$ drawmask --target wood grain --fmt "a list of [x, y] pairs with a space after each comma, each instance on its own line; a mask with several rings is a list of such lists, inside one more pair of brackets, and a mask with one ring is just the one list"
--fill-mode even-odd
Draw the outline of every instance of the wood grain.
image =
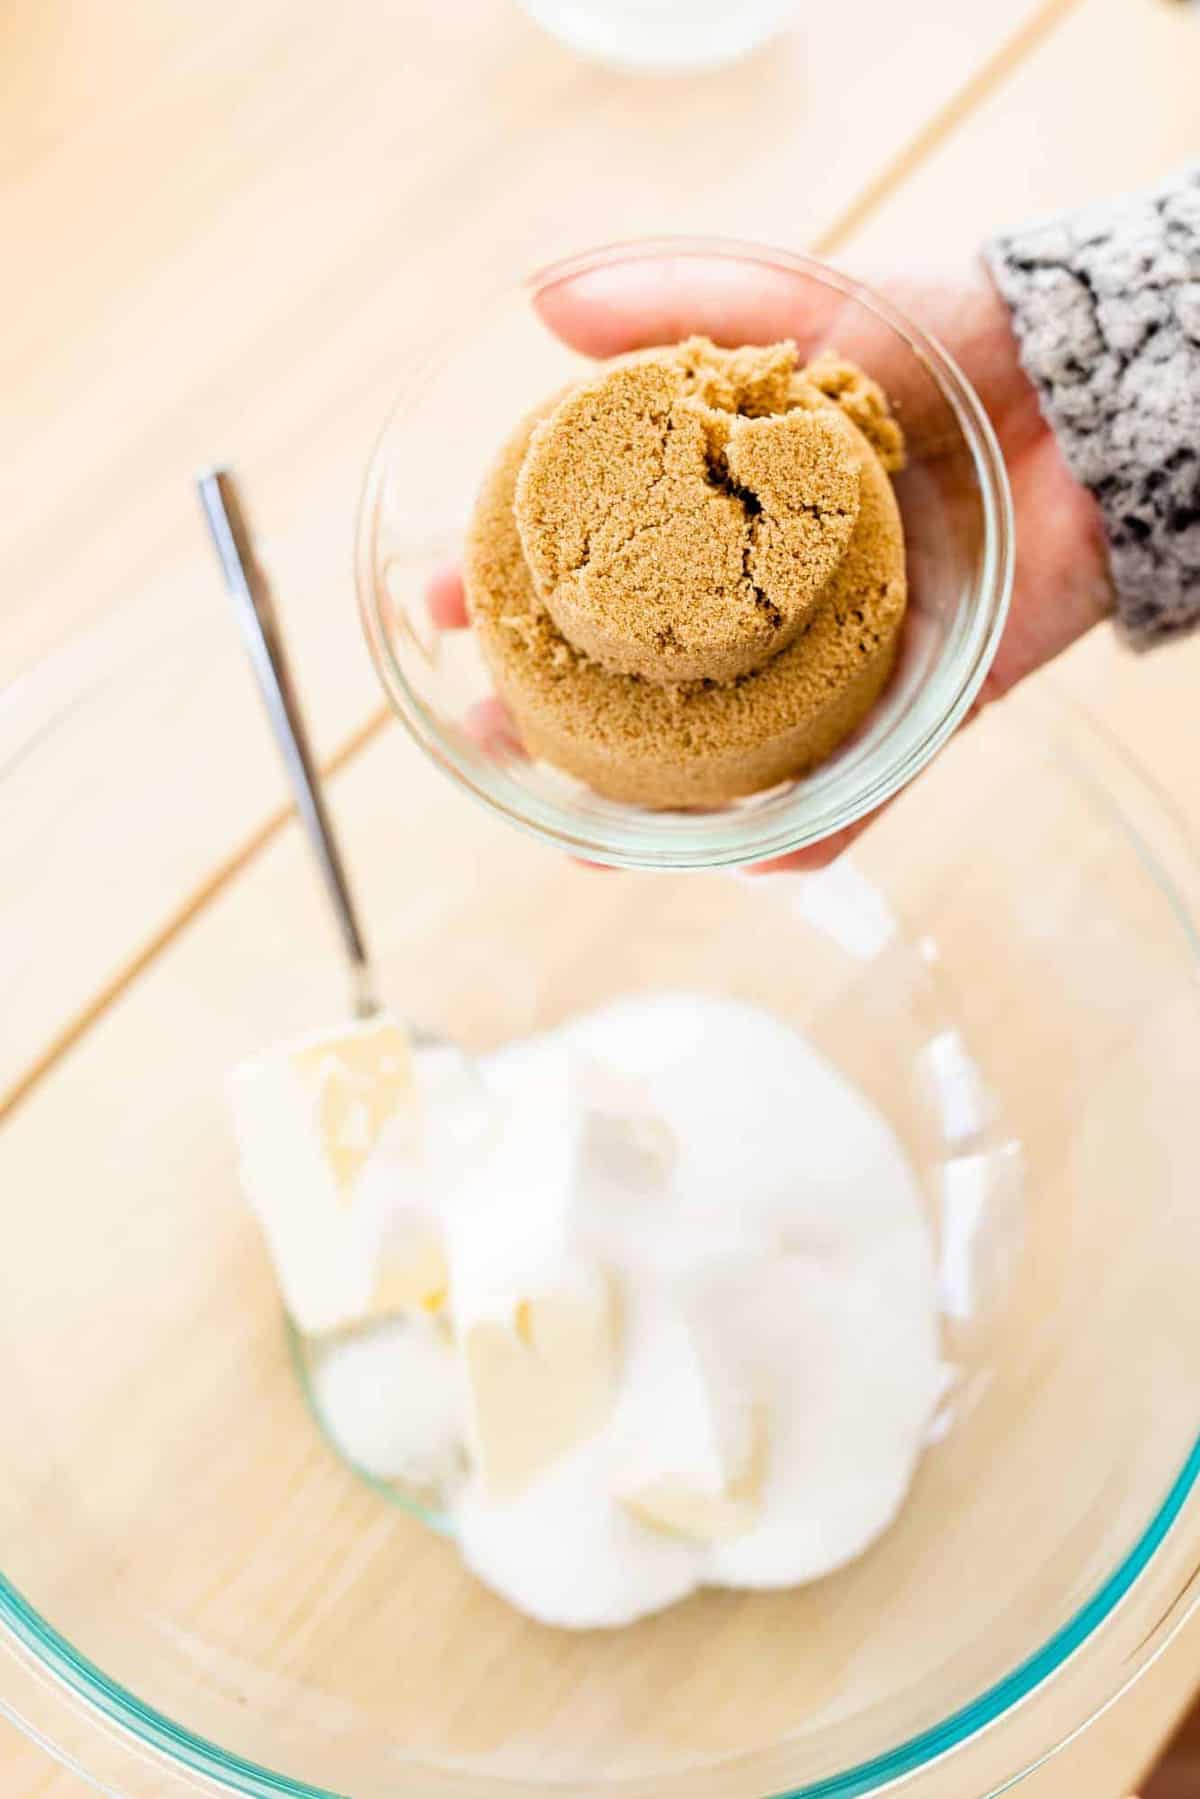
[[[0, 1537], [19, 1547], [18, 1584], [75, 1640], [159, 1707], [251, 1755], [263, 1731], [275, 1755], [322, 1709], [338, 1735], [319, 1766], [298, 1748], [284, 1765], [366, 1799], [380, 1790], [366, 1769], [389, 1729], [413, 1741], [426, 1729], [466, 1758], [505, 1753], [525, 1772], [530, 1738], [558, 1755], [620, 1742], [622, 1757], [666, 1758], [677, 1743], [711, 1754], [738, 1750], [752, 1726], [785, 1734], [795, 1716], [792, 1684], [751, 1680], [783, 1643], [812, 1707], [845, 1708], [902, 1631], [907, 1665], [946, 1656], [945, 1582], [964, 1561], [982, 1516], [950, 1502], [963, 1477], [944, 1460], [873, 1559], [798, 1595], [713, 1596], [608, 1641], [563, 1638], [528, 1625], [474, 1585], [442, 1541], [382, 1506], [332, 1461], [306, 1418], [287, 1358], [264, 1257], [238, 1196], [222, 1086], [227, 1066], [259, 1043], [339, 1011], [342, 980], [298, 830], [290, 825], [214, 900], [37, 1086], [6, 1132], [4, 1189], [42, 1197], [22, 1214], [19, 1254], [0, 1270], [0, 1320], [28, 1376], [9, 1397]], [[811, 1023], [851, 1072], [902, 1067], [877, 1009], [875, 1032], [849, 1034], [847, 995], [869, 978], [875, 1008], [886, 1006], [886, 974], [810, 946], [793, 918], [787, 957], [764, 962], [757, 948], [791, 906], [785, 884], [597, 877], [530, 843], [453, 792], [394, 725], [342, 771], [330, 794], [375, 931], [385, 988], [418, 1018], [479, 1048], [596, 1001], [612, 986], [692, 982], [702, 967]], [[1002, 829], [991, 866], [972, 866], [970, 904], [916, 856], [904, 906], [939, 942], [942, 965], [972, 966], [979, 932], [1004, 916]], [[1071, 1042], [1076, 1012], [1069, 987], [1008, 957], [997, 964], [986, 1005], [1004, 1010], [1014, 981], [1033, 994], [1060, 1071], [1108, 1045]], [[1030, 1566], [1057, 1520], [1029, 1486], [1023, 1462], [985, 1496], [986, 1529], [1007, 1544], [1016, 1517]], [[1003, 1092], [1035, 1121], [1044, 1079], [1023, 1034], [988, 1044], [1005, 1069]], [[938, 766], [937, 828], [979, 810], [979, 784], [950, 756]], [[1175, 967], [1156, 957], [1162, 919], [1150, 908], [1135, 1011], [1175, 995]], [[1095, 1213], [1075, 1286], [1090, 1317], [1112, 1243]], [[974, 1661], [994, 1644], [970, 1635], [939, 1679], [978, 1691]], [[398, 851], [391, 795], [405, 791], [405, 839], [426, 846], [419, 881]], [[1103, 843], [1080, 839], [1076, 886], [1104, 885]], [[283, 1583], [266, 1545], [275, 1538], [314, 1546]], [[1013, 1633], [1012, 1660], [1027, 1645], [1025, 1598], [993, 1626]], [[1155, 1420], [1168, 1434], [1190, 1394], [1157, 1392]], [[747, 893], [782, 916], [746, 930]], [[1036, 1285], [1016, 1326], [1023, 1341], [1040, 1315]], [[908, 1017], [909, 975], [898, 965], [894, 1013]], [[1126, 1773], [1115, 1765], [1094, 1799], [1117, 1799]], [[1058, 1398], [1077, 1410], [1095, 1380], [1085, 1365], [1086, 1386]], [[879, 1583], [897, 1588], [897, 1610], [878, 1607]], [[1153, 1721], [1157, 1732], [1179, 1697], [1178, 1684]], [[1137, 713], [1105, 708], [1117, 730]], [[1061, 1271], [1061, 1251], [1030, 1262]], [[1124, 1383], [1137, 1404], [1137, 1362]], [[928, 1516], [946, 1521], [930, 1542]]]
[[826, 239], [842, 215], [881, 197], [897, 156], [1011, 55], [1074, 0], [995, 0], [984, 10], [945, 0], [855, 0], [805, 9], [801, 30], [770, 54], [703, 80], [636, 82], [580, 63], [524, 21], [510, 0], [378, 0], [344, 9], [335, 32], [319, 0], [268, 0], [202, 14], [128, 0], [98, 24], [93, 9], [28, 0], [8, 22], [0, 212], [10, 266], [27, 271], [0, 342], [6, 496], [0, 667], [9, 685], [0, 713], [8, 858], [0, 925], [0, 1094], [27, 1072], [262, 830], [283, 802], [281, 779], [199, 527], [191, 483], [195, 470], [219, 458], [237, 461], [283, 612], [320, 754], [327, 759], [352, 740], [379, 702], [353, 615], [350, 536], [367, 453], [420, 341], [541, 261], [604, 240], [656, 231], [722, 231], [794, 244]]
[[[1196, 147], [1197, 17], [1157, 0], [966, 8], [940, 0], [896, 10], [867, 0], [812, 12], [789, 56], [690, 85], [640, 88], [574, 63], [500, 4], [363, 6], [329, 32], [326, 8], [264, 0], [189, 23], [150, 0], [125, 0], [117, 12], [25, 0], [10, 9], [0, 97], [10, 127], [0, 154], [0, 211], [16, 266], [33, 271], [0, 349], [6, 396], [3, 455], [16, 529], [6, 547], [0, 666], [13, 680], [0, 713], [9, 850], [0, 914], [0, 1086], [18, 1081], [76, 1020], [112, 1020], [119, 1030], [86, 1030], [38, 1096], [37, 1114], [71, 1091], [99, 1106], [123, 1067], [132, 1074], [193, 1015], [197, 1079], [214, 1080], [222, 1059], [337, 1004], [332, 968], [311, 966], [327, 941], [315, 900], [280, 886], [282, 796], [275, 765], [193, 514], [188, 482], [197, 463], [228, 453], [244, 468], [323, 754], [347, 769], [338, 790], [371, 901], [382, 903], [377, 842], [389, 804], [390, 737], [362, 759], [379, 707], [350, 616], [349, 527], [361, 465], [416, 328], [432, 305], [579, 243], [665, 226], [808, 242], [834, 232], [858, 262], [896, 267], [969, 255], [983, 233], [1017, 218], [1156, 176]], [[1060, 679], [1129, 738], [1198, 830], [1198, 800], [1178, 752], [1192, 727], [1200, 645], [1136, 663], [1100, 634], [1065, 661]], [[1184, 1705], [1200, 1656], [1196, 1622], [1132, 1695], [1025, 1786], [1032, 1799], [1121, 1799]], [[17, 1739], [0, 1738], [3, 1786], [27, 1799], [79, 1799], [84, 1787]], [[458, 807], [413, 768], [408, 828], [445, 844]], [[495, 965], [480, 951], [458, 970], [458, 1002], [484, 1038]], [[211, 1168], [214, 1109], [180, 1094], [167, 1124]], [[464, 904], [475, 879], [467, 829], [461, 854], [446, 846], [437, 905]], [[190, 939], [213, 912], [223, 965], [210, 987]], [[831, 155], [820, 153], [850, 90], [863, 123]], [[231, 1576], [226, 1619], [260, 1597]], [[1126, 96], [1137, 129], [1114, 129], [1114, 95]], [[15, 1115], [12, 1154], [33, 1142]]]
[[[19, 1582], [65, 1630], [162, 1708], [249, 1752], [264, 1718], [273, 1749], [286, 1749], [291, 1720], [328, 1709], [339, 1765], [292, 1764], [363, 1797], [379, 1789], [343, 1763], [379, 1743], [379, 1720], [417, 1737], [423, 1723], [468, 1757], [499, 1752], [513, 1718], [554, 1747], [626, 1737], [661, 1756], [678, 1740], [716, 1751], [737, 1748], [749, 1712], [782, 1732], [793, 1714], [790, 1684], [745, 1680], [786, 1643], [812, 1705], [846, 1704], [887, 1642], [876, 1580], [928, 1595], [928, 1628], [904, 1632], [910, 1661], [942, 1652], [937, 1571], [957, 1567], [953, 1504], [926, 1496], [947, 1527], [930, 1546], [916, 1500], [887, 1540], [887, 1556], [800, 1595], [715, 1596], [606, 1643], [564, 1640], [524, 1624], [463, 1575], [447, 1545], [383, 1507], [332, 1462], [306, 1419], [286, 1356], [264, 1258], [238, 1197], [221, 1082], [229, 1063], [261, 1042], [338, 1012], [342, 981], [298, 830], [290, 825], [191, 924], [39, 1084], [10, 1123], [5, 1146], [5, 1190], [43, 1196], [22, 1218], [19, 1255], [0, 1271], [0, 1318], [28, 1373], [28, 1417], [8, 1442], [0, 1537], [20, 1544]], [[621, 985], [695, 980], [698, 962], [759, 985], [756, 996], [813, 1018], [846, 1065], [879, 1055], [874, 1033], [837, 1033], [860, 969], [850, 959], [807, 953], [795, 923], [787, 960], [764, 963], [737, 916], [745, 885], [712, 883], [593, 876], [528, 842], [453, 792], [394, 725], [340, 774], [330, 794], [375, 929], [386, 988], [417, 1016], [479, 1047], [597, 1000], [622, 966]], [[1195, 1667], [1185, 1639], [1171, 1664], [1039, 1779], [1045, 1791], [1115, 1799], [1177, 1707]], [[974, 867], [965, 909], [952, 882], [928, 885], [917, 856], [905, 905], [965, 968], [993, 906], [1004, 916], [997, 868]], [[1051, 984], [1024, 974], [1060, 1067], [1099, 1046], [1072, 1042], [1070, 988]], [[950, 756], [939, 765], [938, 829], [979, 809], [979, 784]], [[991, 1046], [1031, 1114], [1045, 1080], [1023, 1033]], [[1023, 1556], [1049, 1524], [1020, 1464], [995, 1508], [1019, 1513]], [[1095, 1215], [1077, 1288], [1090, 1308], [1112, 1246]], [[262, 1546], [277, 1534], [315, 1547], [282, 1586]], [[416, 882], [388, 824], [397, 785], [405, 792], [405, 838], [427, 846]], [[1176, 971], [1155, 958], [1161, 917], [1146, 915], [1144, 971], [1169, 1002]], [[1079, 840], [1076, 884], [1103, 886], [1102, 844]], [[1127, 733], [1141, 701], [1129, 688], [1105, 703], [1110, 726]], [[1005, 1007], [1019, 968], [1008, 958], [996, 966], [991, 1005]], [[964, 1642], [953, 1678], [970, 1683], [975, 1641]], [[1157, 1391], [1159, 1424], [1191, 1395]], [[782, 883], [758, 882], [762, 903], [789, 905]], [[707, 1653], [676, 1663], [698, 1628]], [[1191, 715], [1191, 695], [1178, 692], [1174, 730]], [[803, 1657], [807, 1640], [822, 1642], [822, 1661]], [[909, 1006], [903, 968], [896, 1010]], [[871, 970], [873, 1004], [887, 991]], [[1125, 1382], [1136, 1405], [1137, 1362]]]

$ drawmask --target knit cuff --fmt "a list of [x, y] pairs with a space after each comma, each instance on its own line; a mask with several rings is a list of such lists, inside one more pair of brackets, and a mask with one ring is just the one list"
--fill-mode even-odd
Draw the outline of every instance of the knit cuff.
[[1146, 646], [1200, 625], [1200, 168], [1197, 164], [1154, 191], [1004, 236], [987, 247], [987, 258], [998, 287], [1012, 309], [1023, 362], [1074, 475], [1098, 498], [1106, 524], [1120, 622], [1132, 643]]

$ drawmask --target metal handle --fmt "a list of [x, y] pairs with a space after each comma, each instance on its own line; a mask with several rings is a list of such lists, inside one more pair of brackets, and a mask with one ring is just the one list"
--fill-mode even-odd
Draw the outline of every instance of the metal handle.
[[379, 1009], [368, 953], [334, 830], [326, 808], [300, 705], [293, 686], [268, 584], [254, 557], [252, 542], [231, 472], [223, 469], [208, 472], [197, 479], [200, 500], [274, 734], [281, 751], [298, 812], [333, 907], [351, 971], [356, 1015], [367, 1018]]

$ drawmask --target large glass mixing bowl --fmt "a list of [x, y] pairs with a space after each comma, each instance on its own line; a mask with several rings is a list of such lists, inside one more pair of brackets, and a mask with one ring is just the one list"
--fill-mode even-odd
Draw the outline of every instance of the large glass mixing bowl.
[[[249, 888], [221, 897], [27, 1097], [4, 1142], [5, 1254], [1, 1261], [0, 1696], [8, 1713], [122, 1799], [238, 1794], [258, 1799], [534, 1799], [540, 1794], [586, 1799], [848, 1799], [902, 1785], [907, 1799], [977, 1799], [996, 1793], [1088, 1722], [1155, 1657], [1194, 1603], [1200, 1544], [1198, 958], [1200, 871], [1166, 808], [1101, 733], [1025, 692], [984, 714], [835, 868], [820, 876], [597, 874], [526, 838], [449, 786], [399, 730], [376, 738], [334, 793], [375, 931], [387, 991], [419, 1023], [481, 1050], [623, 992], [667, 985], [734, 994], [789, 1018], [882, 1109], [909, 1149], [937, 1240], [952, 1390], [899, 1521], [860, 1561], [806, 1589], [773, 1593], [710, 1592], [624, 1631], [573, 1635], [531, 1624], [475, 1584], [446, 1540], [356, 1478], [319, 1437], [295, 1379], [271, 1274], [238, 1188], [222, 1082], [232, 1060], [337, 1011], [337, 971], [321, 972], [325, 925], [295, 832], [267, 850]], [[309, 967], [275, 942], [281, 907], [314, 945]], [[408, 828], [390, 831], [381, 798], [394, 793]]]
[[[1008, 481], [988, 419], [971, 386], [941, 347], [882, 298], [819, 261], [781, 251], [711, 239], [629, 243], [589, 253], [543, 272], [528, 288], [501, 293], [457, 316], [452, 295], [428, 344], [409, 345], [401, 398], [373, 456], [360, 514], [357, 547], [358, 597], [371, 653], [395, 710], [418, 742], [465, 789], [524, 829], [589, 859], [615, 865], [680, 869], [749, 863], [783, 855], [838, 831], [883, 804], [924, 768], [966, 714], [986, 677], [1004, 622], [1012, 579], [1013, 538]], [[832, 756], [801, 779], [704, 811], [663, 812], [605, 799], [545, 761], [504, 752], [504, 734], [475, 728], [490, 704], [491, 680], [472, 633], [444, 628], [425, 603], [429, 575], [457, 552], [483, 474], [516, 423], [536, 404], [595, 366], [562, 345], [541, 322], [539, 310], [642, 259], [665, 259], [685, 288], [700, 272], [718, 295], [753, 269], [761, 311], [756, 335], [793, 336], [804, 358], [832, 346], [881, 380], [897, 407], [907, 436], [908, 465], [894, 483], [908, 544], [909, 606], [898, 669], [861, 726]]]

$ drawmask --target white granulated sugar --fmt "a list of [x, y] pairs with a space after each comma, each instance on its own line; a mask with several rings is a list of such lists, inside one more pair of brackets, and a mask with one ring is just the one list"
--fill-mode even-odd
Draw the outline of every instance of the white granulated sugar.
[[[818, 1578], [858, 1554], [889, 1524], [903, 1500], [943, 1385], [933, 1251], [917, 1188], [898, 1142], [878, 1113], [789, 1026], [744, 1003], [685, 993], [650, 993], [616, 1002], [490, 1057], [466, 1132], [453, 1124], [456, 1088], [421, 1082], [422, 1051], [414, 1053], [414, 1087], [428, 1093], [425, 1141], [443, 1129], [458, 1145], [436, 1181], [437, 1153], [425, 1153], [422, 1207], [445, 1253], [453, 1350], [444, 1324], [400, 1327], [337, 1347], [320, 1366], [317, 1401], [334, 1439], [369, 1472], [416, 1480], [416, 1469], [466, 1467], [442, 1488], [465, 1561], [486, 1584], [535, 1618], [566, 1627], [616, 1626], [668, 1605], [703, 1584], [770, 1588]], [[413, 1190], [403, 1166], [386, 1162], [397, 1193]]]
[[377, 1326], [362, 1335], [326, 1346], [316, 1361], [311, 1382], [312, 1399], [328, 1435], [348, 1461], [376, 1479], [405, 1481], [421, 1491], [440, 1491], [458, 1479], [462, 1471], [460, 1370], [451, 1342], [440, 1326], [427, 1319], [417, 1317]]

